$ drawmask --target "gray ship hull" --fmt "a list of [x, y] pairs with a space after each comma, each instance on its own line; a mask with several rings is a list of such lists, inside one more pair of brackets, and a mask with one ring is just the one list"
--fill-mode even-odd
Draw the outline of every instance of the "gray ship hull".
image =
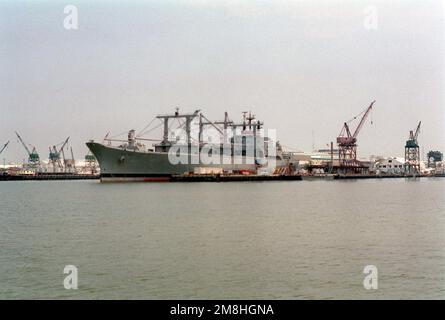
[[[89, 149], [96, 158], [99, 164], [101, 173], [101, 181], [168, 181], [171, 176], [194, 172], [195, 168], [202, 167], [210, 167], [221, 168], [226, 171], [243, 170], [256, 170], [256, 165], [253, 163], [244, 163], [236, 164], [237, 162], [230, 164], [172, 164], [169, 160], [167, 152], [148, 152], [128, 150], [116, 147], [108, 146], [94, 142], [85, 143]], [[194, 163], [196, 159], [191, 159], [190, 163]]]

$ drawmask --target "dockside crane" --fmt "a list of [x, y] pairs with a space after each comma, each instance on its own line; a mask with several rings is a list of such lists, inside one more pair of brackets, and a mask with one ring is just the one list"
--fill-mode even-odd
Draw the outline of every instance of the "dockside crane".
[[95, 174], [97, 171], [97, 161], [94, 155], [89, 151], [85, 156], [85, 167], [92, 173], [90, 174]]
[[428, 167], [429, 168], [436, 168], [437, 163], [438, 163], [442, 162], [443, 158], [443, 153], [439, 151], [434, 151], [432, 150], [427, 153]]
[[[61, 147], [58, 150], [55, 144], [52, 148], [50, 146], [49, 151], [49, 159], [53, 166], [53, 170], [56, 171], [56, 166], [60, 167], [58, 168], [62, 170], [65, 164], [65, 156], [63, 150], [66, 145], [68, 142], [70, 137], [69, 136], [66, 140], [61, 143]], [[62, 153], [63, 159], [63, 165], [60, 156], [61, 152]]]
[[38, 153], [37, 152], [35, 147], [34, 146], [30, 146], [32, 147], [32, 151], [30, 151], [30, 150], [19, 134], [16, 132], [15, 132], [19, 140], [25, 149], [28, 154], [28, 163], [33, 167], [40, 165], [40, 158]]
[[[65, 171], [72, 173], [76, 172], [76, 169], [75, 160], [72, 147], [70, 145], [70, 150], [71, 158], [65, 159], [64, 153], [62, 153], [63, 155], [65, 166]], [[68, 150], [68, 147], [67, 148]]]
[[0, 150], [0, 154], [6, 149], [10, 141], [8, 141]]
[[70, 147], [70, 149], [72, 164], [73, 168], [76, 169], [75, 160], [72, 147]]
[[418, 136], [420, 132], [421, 122], [420, 120], [414, 133], [411, 129], [409, 134], [409, 138], [406, 142], [405, 147], [405, 164], [404, 168], [405, 170], [405, 174], [409, 174], [415, 175], [420, 173], [420, 150], [418, 142]]
[[[337, 142], [339, 151], [339, 157], [340, 167], [345, 173], [350, 172], [359, 172], [366, 168], [357, 159], [357, 138], [368, 116], [372, 109], [375, 102], [375, 100], [371, 102], [371, 103], [367, 109], [366, 109], [360, 114], [356, 116], [352, 119], [346, 122], [345, 122], [339, 135], [337, 138]], [[357, 127], [353, 133], [351, 133], [349, 123], [356, 119], [362, 114], [363, 115]]]

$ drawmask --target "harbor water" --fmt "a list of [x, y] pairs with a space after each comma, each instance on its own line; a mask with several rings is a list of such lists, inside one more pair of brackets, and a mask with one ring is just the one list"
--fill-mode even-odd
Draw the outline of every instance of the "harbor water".
[[[94, 299], [380, 299], [445, 299], [445, 178], [421, 178], [417, 179], [403, 179], [328, 181], [291, 181], [204, 183], [101, 183], [97, 181], [21, 181], [0, 182], [0, 298], [5, 299]], [[75, 265], [78, 270], [78, 290], [68, 290], [63, 287], [65, 265]], [[364, 267], [374, 265], [378, 271], [378, 290], [364, 289]]]

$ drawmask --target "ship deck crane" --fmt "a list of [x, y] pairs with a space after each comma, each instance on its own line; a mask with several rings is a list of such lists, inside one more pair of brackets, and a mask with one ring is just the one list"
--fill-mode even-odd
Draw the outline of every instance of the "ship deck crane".
[[40, 158], [34, 146], [30, 146], [32, 147], [32, 151], [30, 151], [30, 150], [19, 134], [16, 132], [15, 132], [19, 140], [25, 149], [28, 154], [28, 162], [33, 166], [39, 165], [40, 163]]
[[[374, 99], [365, 111], [346, 122], [345, 122], [339, 135], [337, 138], [337, 142], [339, 150], [339, 155], [340, 167], [348, 171], [352, 168], [354, 172], [359, 171], [363, 169], [361, 163], [357, 159], [357, 138], [367, 118], [373, 107], [375, 101]], [[356, 119], [362, 114], [363, 115], [358, 125], [352, 134], [348, 123]]]

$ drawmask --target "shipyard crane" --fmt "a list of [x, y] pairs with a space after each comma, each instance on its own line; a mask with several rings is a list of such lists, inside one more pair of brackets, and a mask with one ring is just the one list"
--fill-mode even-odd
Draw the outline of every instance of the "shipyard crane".
[[[65, 172], [67, 172], [74, 173], [76, 170], [75, 161], [72, 147], [70, 145], [70, 150], [71, 158], [65, 159], [65, 155], [62, 149], [62, 153], [65, 166]], [[67, 148], [68, 150], [68, 145]]]
[[[340, 167], [346, 171], [346, 172], [351, 170], [355, 172], [359, 171], [364, 168], [357, 159], [357, 137], [374, 105], [375, 101], [374, 99], [365, 111], [346, 122], [345, 122], [339, 135], [337, 138], [337, 142], [339, 150], [339, 157]], [[348, 123], [356, 119], [362, 114], [363, 115], [357, 127], [352, 134]]]
[[63, 166], [62, 165], [60, 157], [60, 153], [62, 153], [64, 162], [65, 165], [65, 158], [64, 154], [63, 149], [68, 142], [70, 137], [69, 136], [66, 140], [61, 143], [61, 146], [58, 151], [55, 144], [52, 148], [50, 146], [49, 151], [50, 151], [49, 156], [50, 161], [53, 165], [54, 170], [55, 172], [56, 163], [61, 170]]
[[91, 174], [95, 174], [97, 170], [96, 168], [97, 166], [97, 162], [95, 157], [89, 150], [88, 152], [85, 156], [85, 168], [90, 169], [91, 173]]
[[0, 150], [0, 154], [6, 149], [10, 141], [8, 141]]
[[438, 151], [434, 151], [432, 150], [427, 153], [428, 167], [431, 168], [435, 168], [437, 164], [437, 163], [442, 162], [443, 158], [443, 156], [442, 152]]
[[75, 171], [76, 169], [75, 160], [72, 147], [70, 146], [71, 159], [72, 163], [71, 161], [71, 165]]
[[414, 142], [417, 144], [417, 139], [420, 132], [421, 121], [419, 121], [419, 123], [417, 127], [415, 132], [413, 133], [412, 129], [410, 132], [410, 139], [408, 139]]
[[28, 147], [21, 137], [17, 132], [15, 132], [19, 140], [25, 149], [28, 154], [28, 161], [31, 166], [36, 166], [40, 164], [40, 158], [34, 146], [30, 146], [32, 147], [32, 151], [30, 151]]
[[409, 134], [409, 138], [406, 142], [405, 147], [405, 174], [420, 174], [420, 150], [418, 142], [418, 136], [420, 132], [421, 122], [420, 120], [414, 133], [411, 129]]

